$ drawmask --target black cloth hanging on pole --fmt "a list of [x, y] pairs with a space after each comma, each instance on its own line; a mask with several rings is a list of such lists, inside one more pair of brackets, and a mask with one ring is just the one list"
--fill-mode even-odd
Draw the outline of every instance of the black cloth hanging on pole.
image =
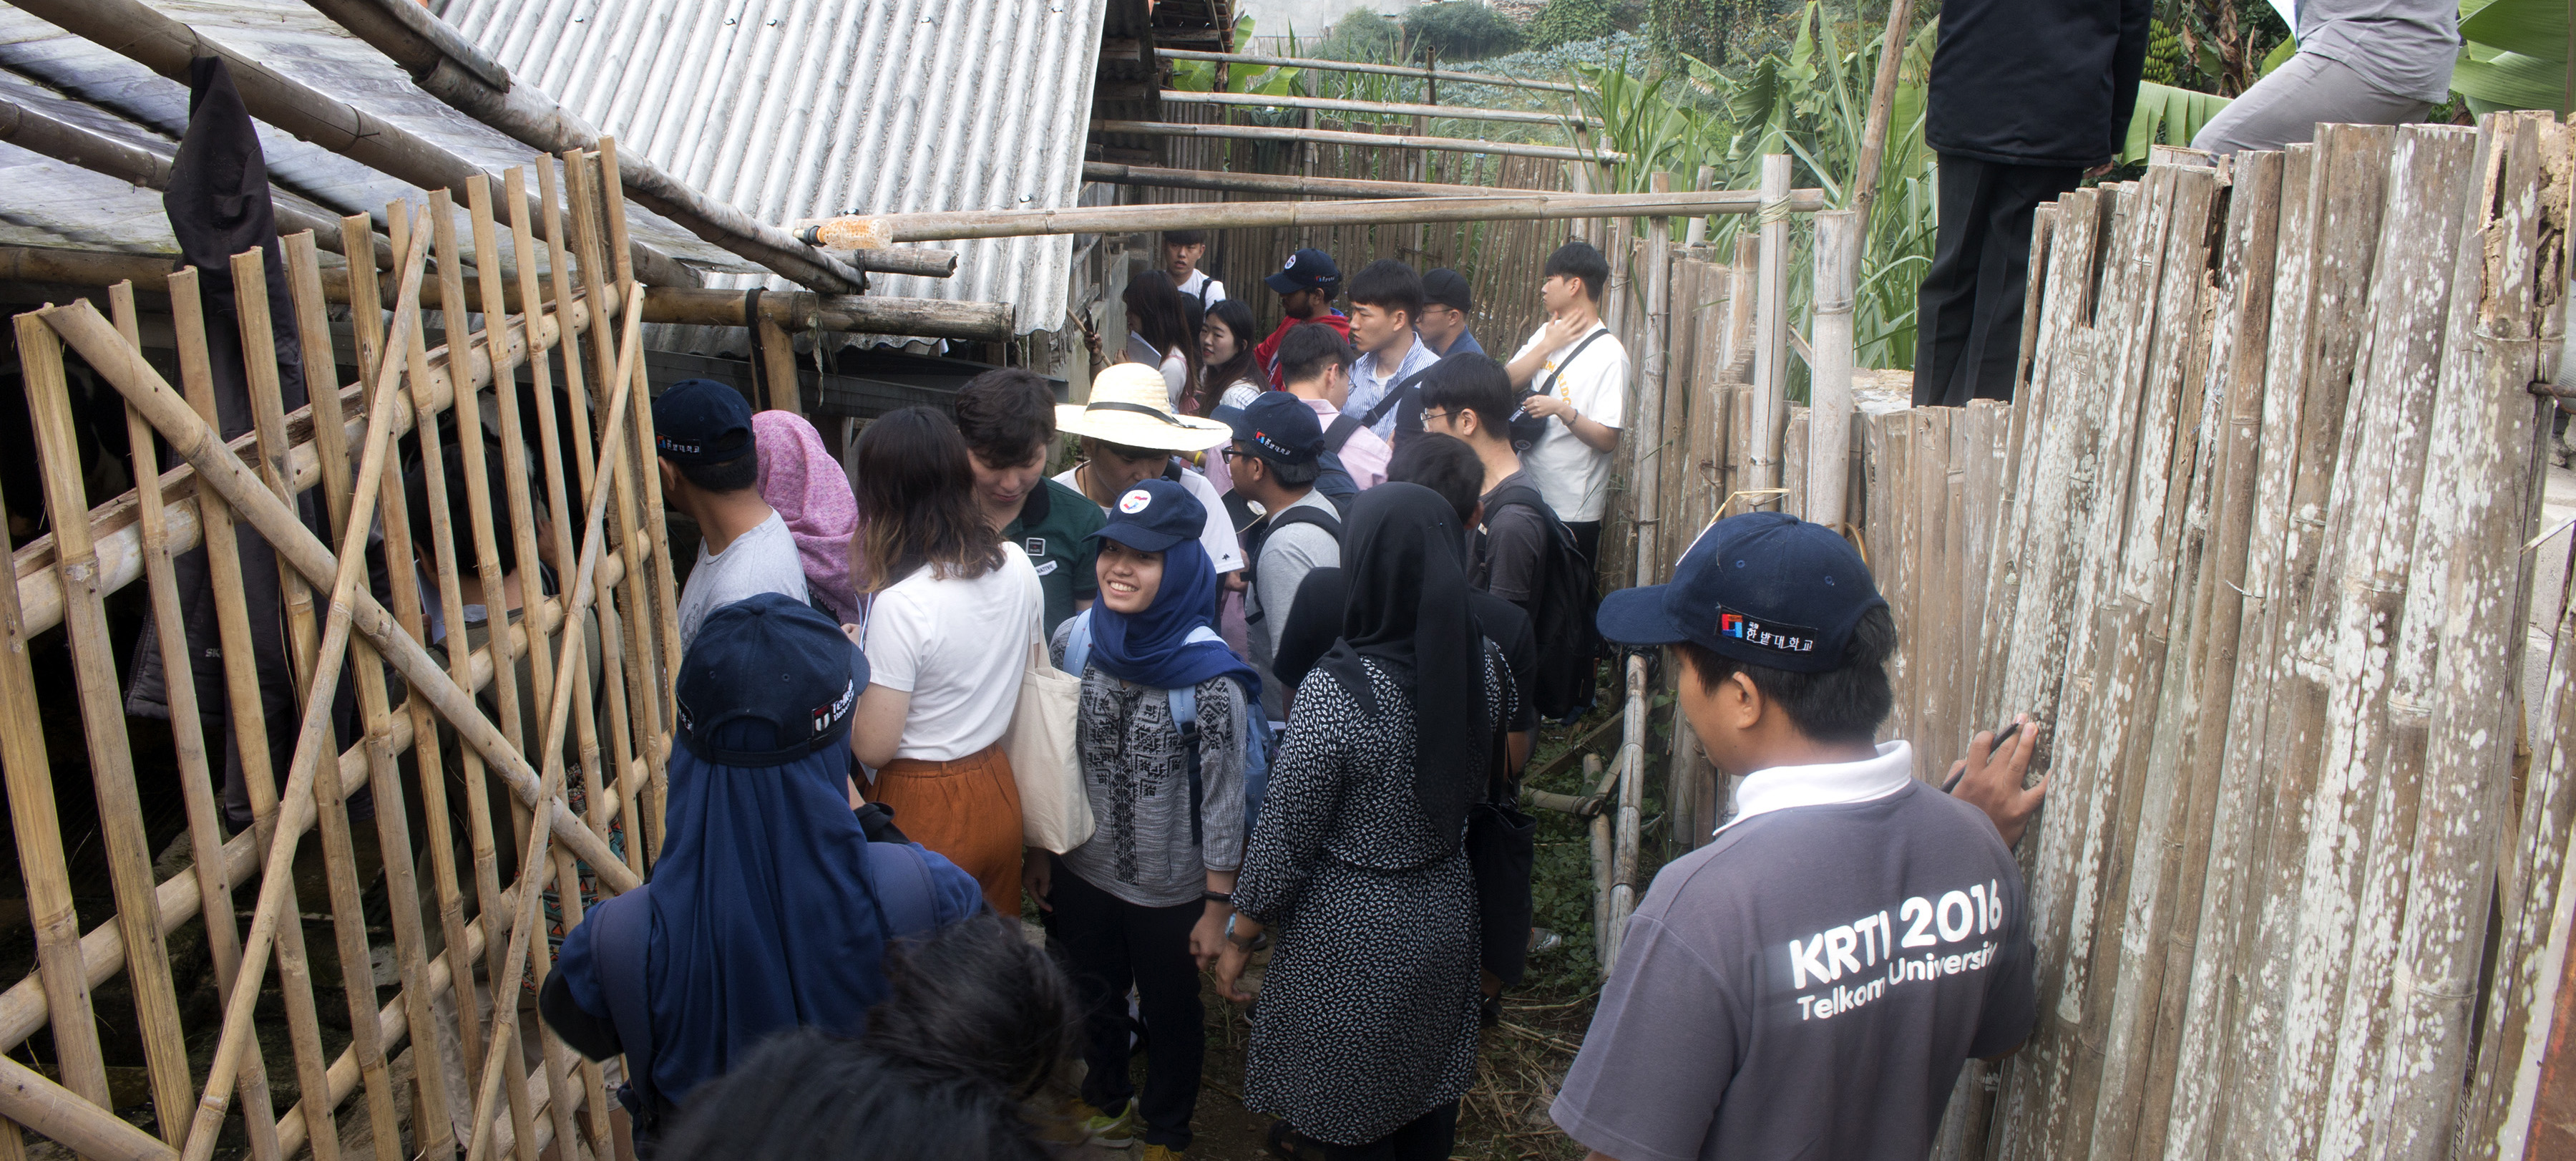
[[[163, 205], [186, 262], [197, 270], [218, 426], [227, 441], [253, 429], [232, 256], [251, 249], [262, 250], [271, 330], [283, 409], [290, 413], [309, 402], [300, 339], [275, 221], [265, 161], [251, 118], [221, 58], [201, 57], [190, 62], [190, 119], [173, 166]], [[283, 788], [300, 724], [300, 705], [285, 647], [278, 562], [271, 545], [244, 520], [237, 522], [236, 535], [266, 731], [276, 782]], [[235, 737], [205, 546], [174, 560], [200, 712], [210, 746], [219, 738], [224, 763], [223, 808], [227, 824], [238, 832], [254, 821]], [[133, 715], [167, 719], [166, 684], [158, 649], [147, 631], [139, 642], [126, 706]], [[341, 743], [353, 740], [356, 714], [350, 685], [343, 680], [333, 709]], [[299, 517], [329, 543], [318, 497], [309, 490], [295, 498]], [[327, 366], [318, 370], [326, 383], [337, 374]]]

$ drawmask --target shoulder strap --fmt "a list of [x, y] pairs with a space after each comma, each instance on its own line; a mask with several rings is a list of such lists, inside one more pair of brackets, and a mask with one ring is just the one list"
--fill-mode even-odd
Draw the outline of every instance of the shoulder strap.
[[[1197, 702], [1194, 685], [1165, 690], [1167, 703], [1183, 745], [1188, 782], [1192, 843], [1199, 846], [1203, 841], [1203, 795], [1201, 769], [1201, 740], [1197, 717]], [[1193, 628], [1185, 637], [1187, 642], [1215, 641], [1222, 644], [1224, 639], [1209, 627], [1202, 625]]]
[[1284, 527], [1300, 524], [1312, 525], [1324, 529], [1338, 540], [1342, 533], [1343, 529], [1338, 513], [1310, 505], [1300, 504], [1285, 508], [1273, 516], [1265, 536], [1275, 533]]
[[1063, 671], [1079, 678], [1085, 673], [1088, 654], [1091, 644], [1091, 610], [1086, 609], [1078, 612], [1071, 619], [1072, 627], [1068, 634], [1068, 640]]
[[[1361, 420], [1362, 425], [1373, 427], [1398, 406], [1408, 390], [1414, 387], [1423, 375], [1427, 373], [1439, 362], [1435, 359], [1398, 382], [1371, 408]], [[1339, 444], [1333, 444], [1334, 449], [1338, 450]]]
[[912, 843], [870, 842], [866, 848], [881, 920], [888, 944], [898, 937], [929, 932], [937, 926], [929, 870], [919, 847]]
[[1324, 433], [1324, 443], [1328, 450], [1337, 453], [1347, 442], [1352, 434], [1364, 426], [1368, 426], [1368, 421], [1348, 413], [1338, 413], [1332, 423], [1327, 426]]
[[585, 922], [593, 926], [592, 955], [599, 968], [601, 990], [627, 1062], [628, 1081], [648, 1117], [658, 1112], [661, 1103], [652, 1080], [655, 1055], [650, 1009], [648, 959], [651, 918], [649, 882], [614, 899], [604, 901], [590, 912]]
[[1543, 388], [1533, 388], [1533, 393], [1551, 391], [1564, 372], [1594, 341], [1609, 334], [1606, 325], [1596, 324], [1595, 329], [1585, 336], [1563, 360], [1558, 362], [1549, 375], [1547, 386]]

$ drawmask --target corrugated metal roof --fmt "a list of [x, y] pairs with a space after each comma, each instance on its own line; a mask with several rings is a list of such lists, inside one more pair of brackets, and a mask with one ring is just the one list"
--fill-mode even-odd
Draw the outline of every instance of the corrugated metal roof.
[[[1105, 0], [436, 0], [440, 15], [510, 70], [515, 82], [540, 86], [574, 112], [714, 198], [776, 224], [846, 212], [1064, 208], [1077, 204]], [[1060, 236], [958, 242], [959, 268], [948, 280], [872, 274], [871, 290], [896, 295], [1013, 303], [1021, 332], [1057, 328], [1064, 319], [1072, 239]], [[759, 279], [732, 275], [711, 281], [748, 288]]]
[[[533, 163], [537, 152], [473, 120], [417, 88], [395, 63], [298, 0], [152, 0], [155, 8], [235, 50], [451, 150], [494, 173]], [[186, 128], [188, 89], [114, 51], [72, 35], [15, 7], [0, 6], [0, 96], [168, 157]], [[172, 253], [176, 243], [160, 213], [160, 194], [13, 148], [0, 145], [0, 215], [11, 243]], [[274, 190], [337, 214], [366, 212], [380, 217], [389, 201], [420, 198], [418, 188], [261, 123], [256, 126]], [[743, 270], [743, 260], [630, 202], [628, 223], [637, 237], [677, 258], [715, 270]]]

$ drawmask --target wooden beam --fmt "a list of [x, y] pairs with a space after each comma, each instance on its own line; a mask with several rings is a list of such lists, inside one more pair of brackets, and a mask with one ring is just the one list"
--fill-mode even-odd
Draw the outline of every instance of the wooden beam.
[[1464, 139], [1350, 132], [1300, 128], [1096, 119], [1091, 124], [1093, 134], [1124, 134], [1159, 137], [1187, 137], [1331, 144], [1414, 150], [1440, 150], [1579, 161], [1623, 162], [1630, 159], [1623, 153], [1592, 151], [1570, 147]]
[[1571, 93], [1583, 93], [1591, 90], [1568, 83], [1411, 67], [1307, 58], [1289, 58], [1256, 54], [1208, 52], [1164, 48], [1157, 54], [1166, 59], [1189, 60], [1401, 76], [1453, 82]]
[[[1546, 220], [1648, 215], [1742, 214], [1757, 211], [1763, 195], [1745, 191], [1715, 191], [1660, 194], [1572, 194], [1559, 192], [1496, 190], [1482, 196], [1328, 202], [1214, 202], [1020, 211], [983, 211], [840, 217], [796, 224], [801, 237], [820, 238], [823, 245], [864, 243], [870, 245], [919, 240], [1133, 232], [1157, 230], [1469, 221]], [[1821, 206], [1821, 199], [1802, 206], [1784, 186], [1777, 192], [1790, 211]]]
[[[789, 329], [916, 336], [981, 341], [1006, 341], [1014, 334], [1015, 312], [1011, 304], [877, 296], [820, 295], [808, 292], [768, 292], [761, 297], [760, 316]], [[180, 266], [175, 256], [83, 251], [37, 247], [0, 247], [0, 280], [102, 287], [129, 280], [143, 291], [164, 292], [169, 275]], [[644, 320], [650, 323], [728, 326], [745, 326], [744, 294], [728, 290], [651, 286], [644, 289]], [[349, 281], [345, 267], [320, 271], [326, 297], [337, 304], [349, 301]], [[467, 310], [486, 312], [479, 284], [467, 283], [461, 296]], [[521, 309], [516, 293], [504, 293], [502, 310], [517, 314]], [[390, 308], [391, 285], [379, 286]]]
[[1296, 108], [1367, 113], [1395, 116], [1440, 117], [1456, 119], [1555, 125], [1579, 121], [1599, 128], [1598, 120], [1535, 111], [1484, 109], [1453, 105], [1400, 103], [1241, 93], [1201, 92], [1164, 89], [1159, 96], [1165, 103], [1231, 106]]

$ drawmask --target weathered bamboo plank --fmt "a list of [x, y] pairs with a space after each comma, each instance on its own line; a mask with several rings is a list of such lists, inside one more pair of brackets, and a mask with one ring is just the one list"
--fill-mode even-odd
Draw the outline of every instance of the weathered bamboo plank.
[[2542, 113], [2487, 117], [2488, 160], [2466, 227], [2479, 244], [2461, 247], [2452, 277], [2454, 297], [2422, 517], [2447, 559], [2429, 702], [2423, 776], [2385, 1044], [2378, 1066], [2380, 1099], [2370, 1110], [2373, 1156], [2428, 1159], [2443, 1154], [2452, 1128], [2480, 972], [2495, 847], [2480, 825], [2502, 817], [2520, 702], [2517, 691], [2522, 640], [2520, 543], [2529, 524], [2536, 431], [2546, 432], [2540, 407], [2517, 390], [2540, 377], [2540, 302], [2563, 291], [2564, 270], [2546, 274], [2555, 237], [2569, 219], [2565, 175], [2550, 179], [2547, 158], [2567, 159], [2569, 132]]

